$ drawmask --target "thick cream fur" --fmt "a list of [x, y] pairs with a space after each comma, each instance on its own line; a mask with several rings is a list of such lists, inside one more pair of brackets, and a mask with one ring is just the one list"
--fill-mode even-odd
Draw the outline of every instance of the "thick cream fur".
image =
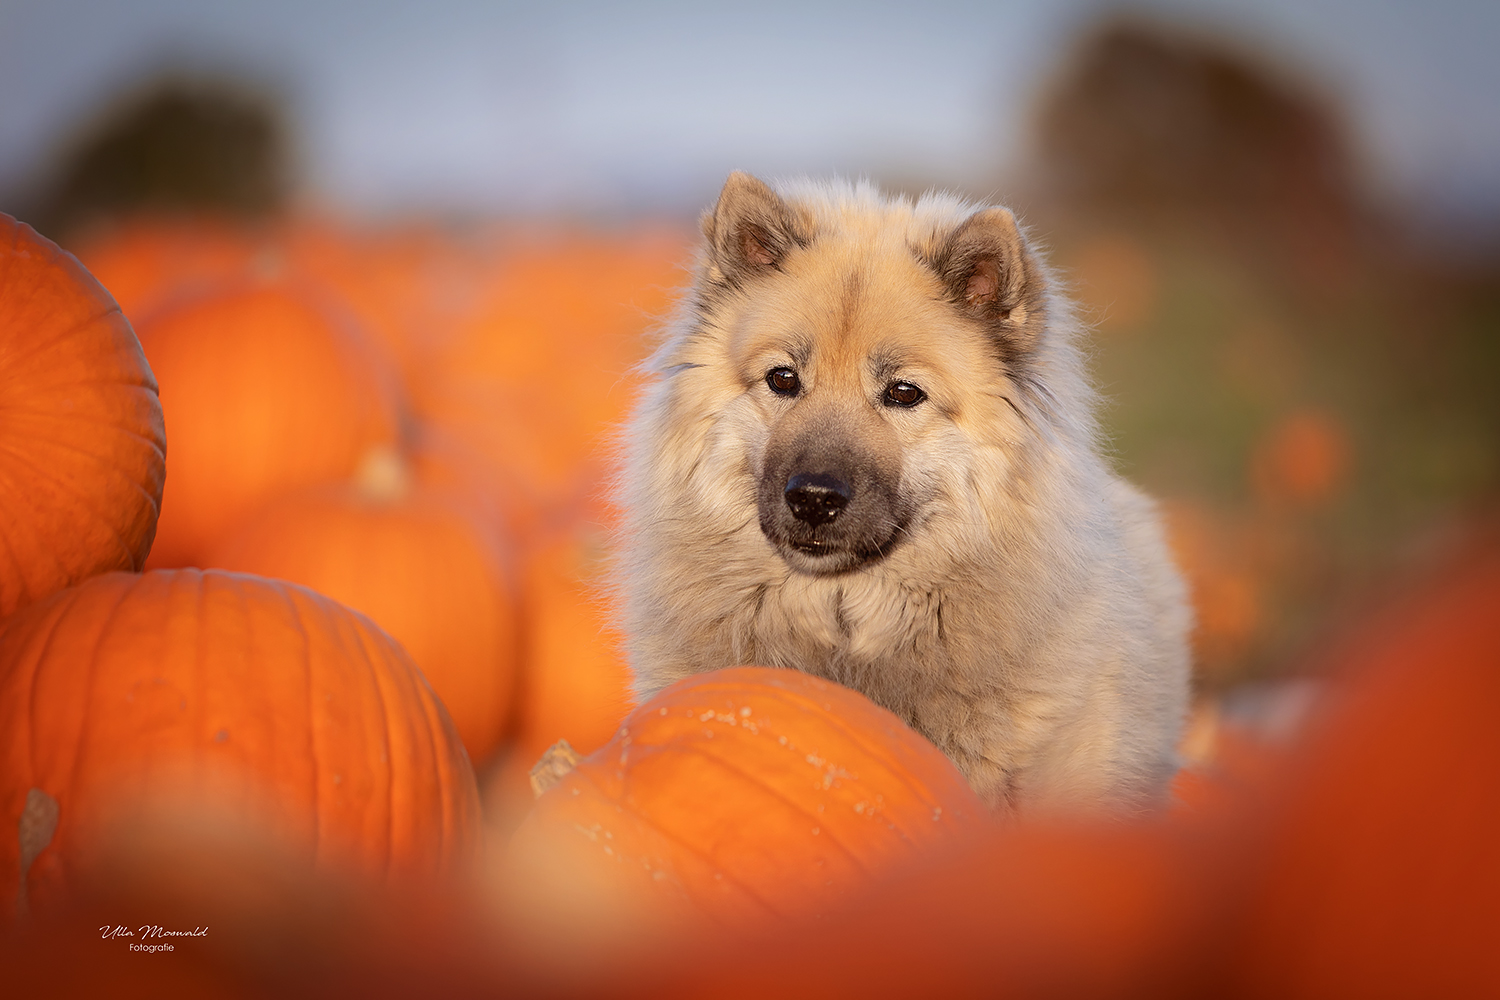
[[[979, 207], [939, 193], [911, 201], [884, 197], [870, 185], [799, 183], [777, 189], [811, 237], [760, 279], [726, 283], [707, 248], [699, 256], [695, 283], [647, 367], [652, 378], [626, 430], [618, 496], [624, 516], [615, 580], [638, 692], [642, 697], [695, 672], [748, 663], [795, 668], [853, 687], [900, 716], [949, 755], [979, 793], [998, 808], [1147, 807], [1160, 800], [1172, 774], [1187, 699], [1189, 611], [1152, 502], [1112, 473], [1097, 447], [1092, 395], [1077, 346], [1078, 327], [1067, 300], [1049, 290], [1026, 359], [1007, 365], [990, 334], [957, 311], [927, 259]], [[765, 373], [800, 350], [805, 392], [795, 403], [871, 429], [899, 459], [902, 490], [917, 501], [919, 514], [887, 557], [842, 575], [810, 575], [790, 568], [759, 528], [756, 499], [763, 449], [792, 403], [766, 390]], [[925, 389], [928, 401], [910, 409], [880, 407], [867, 362], [872, 353], [900, 357], [901, 375]], [[1027, 257], [1041, 287], [1054, 288], [1033, 248]]]

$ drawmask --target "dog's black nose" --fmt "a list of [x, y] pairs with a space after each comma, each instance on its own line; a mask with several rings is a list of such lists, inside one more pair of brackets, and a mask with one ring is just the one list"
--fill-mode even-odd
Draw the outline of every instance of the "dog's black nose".
[[784, 493], [785, 501], [796, 518], [814, 527], [834, 520], [852, 497], [852, 491], [848, 485], [835, 475], [827, 473], [799, 473], [789, 479]]

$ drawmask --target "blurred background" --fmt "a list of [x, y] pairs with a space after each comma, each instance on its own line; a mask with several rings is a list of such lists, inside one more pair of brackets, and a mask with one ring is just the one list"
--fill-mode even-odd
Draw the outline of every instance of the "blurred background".
[[[356, 479], [385, 503], [417, 486], [457, 498], [499, 563], [514, 606], [494, 641], [511, 650], [517, 685], [466, 738], [479, 763], [509, 745], [526, 765], [561, 734], [586, 751], [604, 741], [628, 698], [592, 583], [603, 556], [608, 429], [629, 407], [633, 365], [683, 282], [695, 220], [729, 172], [863, 176], [910, 195], [938, 186], [1015, 207], [1086, 308], [1109, 443], [1120, 469], [1162, 499], [1195, 598], [1198, 689], [1215, 720], [1239, 715], [1264, 728], [1297, 709], [1323, 643], [1362, 609], [1456, 545], [1495, 509], [1500, 469], [1500, 99], [1500, 5], [1461, 0], [1408, 3], [1278, 0], [813, 4], [382, 2], [11, 0], [0, 7], [0, 206], [75, 252], [122, 303], [164, 384], [170, 472], [155, 565], [204, 563], [257, 545], [178, 546], [188, 434], [161, 324], [185, 324], [183, 309], [250, 282], [306, 289], [365, 345], [395, 414], [395, 430], [328, 475]], [[443, 691], [441, 652], [418, 653], [424, 625], [402, 638], [452, 706], [471, 696]]]

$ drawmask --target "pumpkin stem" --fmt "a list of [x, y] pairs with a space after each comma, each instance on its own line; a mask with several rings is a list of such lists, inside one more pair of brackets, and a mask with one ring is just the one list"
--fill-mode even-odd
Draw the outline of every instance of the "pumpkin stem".
[[530, 783], [535, 796], [539, 797], [546, 791], [558, 783], [583, 759], [566, 739], [559, 741], [547, 750], [530, 770]]
[[397, 450], [385, 445], [375, 445], [368, 449], [361, 458], [354, 477], [355, 485], [361, 497], [371, 501], [394, 502], [405, 498], [411, 489], [411, 472], [405, 459]]
[[56, 799], [36, 787], [28, 791], [25, 803], [18, 825], [18, 834], [20, 853], [20, 866], [17, 899], [17, 914], [24, 917], [27, 912], [27, 876], [29, 868], [35, 859], [51, 842], [59, 817], [59, 805]]

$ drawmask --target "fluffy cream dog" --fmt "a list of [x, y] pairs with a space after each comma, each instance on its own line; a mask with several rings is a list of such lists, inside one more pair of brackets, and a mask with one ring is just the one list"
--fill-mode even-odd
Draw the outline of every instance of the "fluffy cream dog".
[[1099, 451], [1073, 314], [1007, 209], [972, 206], [948, 195], [888, 200], [869, 185], [799, 183], [776, 190], [736, 172], [703, 222], [704, 240], [693, 285], [647, 369], [654, 376], [626, 430], [621, 551], [616, 576], [633, 670], [643, 697], [688, 674], [744, 663], [796, 668], [854, 687], [905, 720], [949, 755], [980, 794], [997, 807], [1150, 806], [1170, 781], [1187, 696], [1189, 612], [1152, 503], [1110, 470]]

